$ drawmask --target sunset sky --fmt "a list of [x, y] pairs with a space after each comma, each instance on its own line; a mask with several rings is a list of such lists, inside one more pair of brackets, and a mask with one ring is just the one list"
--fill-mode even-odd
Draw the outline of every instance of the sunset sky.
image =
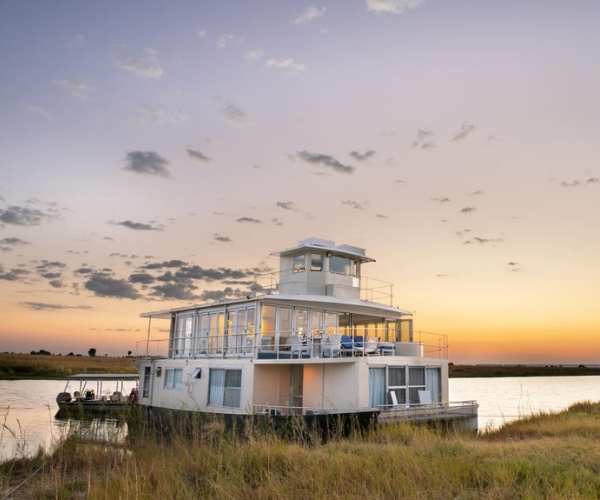
[[[0, 0], [0, 351], [48, 350], [123, 354], [144, 337], [147, 324], [138, 313], [239, 293], [256, 270], [278, 266], [272, 253], [311, 235], [363, 247], [378, 261], [363, 268], [366, 275], [394, 282], [396, 305], [414, 311], [417, 329], [449, 334], [450, 360], [464, 362], [600, 363], [600, 1], [339, 0], [308, 3], [293, 1], [143, 1], [105, 2]], [[163, 336], [168, 323], [157, 321], [152, 336]], [[165, 273], [188, 270], [185, 279]]]

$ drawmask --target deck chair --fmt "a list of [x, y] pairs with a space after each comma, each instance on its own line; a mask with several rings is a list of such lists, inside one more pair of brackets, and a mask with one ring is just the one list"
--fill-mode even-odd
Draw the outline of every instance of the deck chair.
[[305, 354], [310, 356], [310, 349], [308, 345], [303, 342], [301, 336], [291, 336], [291, 352], [292, 358], [296, 356], [301, 359]]

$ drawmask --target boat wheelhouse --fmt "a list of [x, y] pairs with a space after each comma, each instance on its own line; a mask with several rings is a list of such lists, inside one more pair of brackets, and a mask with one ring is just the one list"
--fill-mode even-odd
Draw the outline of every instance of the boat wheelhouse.
[[[427, 420], [465, 418], [471, 427], [476, 420], [477, 405], [472, 402], [450, 404], [448, 393], [447, 341], [445, 336], [415, 331], [411, 311], [393, 306], [392, 284], [368, 278], [363, 271], [364, 265], [375, 261], [361, 248], [313, 238], [301, 241], [295, 247], [279, 252], [280, 270], [274, 274], [258, 276], [248, 295], [237, 299], [143, 313], [143, 318], [170, 320], [170, 338], [163, 343], [146, 342], [146, 355], [139, 361], [140, 385], [139, 403], [150, 408], [239, 415], [307, 415], [372, 413], [388, 419]], [[163, 347], [162, 355], [151, 355], [151, 347]]]

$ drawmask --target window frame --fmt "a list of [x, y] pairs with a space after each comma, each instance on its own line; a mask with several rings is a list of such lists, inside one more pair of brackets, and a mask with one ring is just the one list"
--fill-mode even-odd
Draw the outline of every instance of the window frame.
[[[214, 408], [241, 408], [241, 396], [243, 384], [243, 374], [241, 368], [227, 368], [209, 367], [209, 374], [207, 402], [207, 406]], [[211, 401], [211, 385], [214, 379], [213, 377], [216, 371], [223, 372], [223, 382], [222, 391], [219, 395], [219, 401]], [[232, 391], [237, 391], [238, 404], [236, 405], [225, 404], [225, 401], [227, 390]], [[228, 376], [228, 372], [239, 372], [239, 386], [227, 386]]]

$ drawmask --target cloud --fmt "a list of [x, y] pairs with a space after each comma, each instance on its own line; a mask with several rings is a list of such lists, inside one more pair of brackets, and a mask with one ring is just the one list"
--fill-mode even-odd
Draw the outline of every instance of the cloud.
[[476, 196], [480, 196], [486, 193], [482, 190], [477, 190], [469, 193], [468, 192], [468, 196], [474, 197]]
[[152, 263], [148, 263], [140, 267], [143, 269], [151, 270], [167, 268], [179, 268], [188, 264], [184, 261], [176, 259], [171, 259], [173, 260]]
[[142, 78], [153, 79], [158, 79], [162, 77], [164, 73], [162, 66], [158, 57], [158, 53], [156, 50], [149, 48], [144, 49], [140, 54], [132, 54], [126, 47], [122, 47], [117, 59], [117, 63], [120, 68]]
[[78, 80], [65, 79], [63, 80], [54, 80], [52, 83], [55, 85], [60, 87], [74, 97], [82, 99], [86, 99], [90, 90], [89, 86], [83, 82]]
[[377, 213], [376, 216], [377, 218], [382, 219], [387, 219], [390, 217], [384, 214]]
[[276, 217], [272, 217], [274, 218], [271, 218], [271, 222], [275, 225], [278, 226], [283, 226], [283, 222], [280, 218]]
[[225, 287], [224, 289], [218, 290], [206, 290], [202, 292], [199, 296], [200, 300], [205, 301], [220, 301], [228, 299], [245, 297], [253, 293], [250, 289], [245, 291], [238, 289], [240, 288]]
[[591, 177], [586, 180], [586, 184], [600, 183], [600, 178], [596, 177]]
[[139, 284], [145, 285], [153, 283], [155, 279], [151, 274], [143, 272], [139, 272], [141, 273], [134, 273], [129, 276], [128, 280], [130, 283]]
[[509, 261], [507, 264], [507, 265], [512, 267], [517, 266], [519, 266], [519, 263], [514, 261]]
[[416, 8], [422, 4], [425, 0], [367, 0], [367, 10], [378, 13], [402, 14], [405, 12]]
[[232, 242], [231, 238], [227, 236], [219, 234], [220, 233], [214, 233], [213, 235], [213, 239], [216, 241], [224, 243], [228, 243]]
[[190, 148], [186, 148], [186, 151], [189, 157], [193, 159], [198, 160], [203, 162], [207, 162], [211, 161], [211, 158], [210, 158], [200, 151], [195, 149]]
[[224, 117], [229, 121], [238, 123], [243, 122], [247, 118], [247, 114], [243, 110], [237, 106], [233, 104], [227, 104], [222, 110]]
[[474, 125], [466, 122], [465, 121], [462, 125], [460, 130], [453, 136], [452, 141], [456, 142], [461, 141], [468, 137], [476, 128]]
[[249, 223], [258, 224], [262, 223], [262, 221], [258, 219], [251, 217], [244, 216], [237, 219], [236, 218], [236, 222], [241, 223]]
[[280, 59], [270, 58], [265, 62], [265, 66], [268, 68], [293, 71], [303, 71], [307, 68], [303, 63], [297, 62], [294, 58], [290, 58]]
[[84, 287], [92, 292], [97, 296], [102, 297], [137, 299], [140, 296], [136, 289], [128, 282], [126, 280], [113, 278], [107, 274], [102, 272], [94, 272], [85, 283]]
[[261, 49], [253, 49], [248, 51], [247, 51], [244, 57], [246, 60], [251, 61], [257, 61], [263, 59], [263, 58], [265, 54], [263, 50]]
[[561, 187], [563, 187], [567, 188], [580, 186], [580, 181], [576, 180], [572, 180], [574, 181], [564, 181], [560, 183]]
[[207, 30], [203, 29], [202, 30], [198, 30], [196, 33], [197, 38], [201, 39], [205, 39], [207, 36]]
[[340, 203], [343, 205], [358, 210], [364, 210], [368, 207], [368, 202], [359, 202], [355, 200], [345, 200]]
[[363, 153], [361, 153], [357, 151], [352, 151], [348, 154], [357, 161], [364, 161], [369, 159], [375, 155], [376, 151], [372, 150], [368, 150]]
[[293, 211], [297, 210], [297, 209], [294, 202], [292, 201], [276, 201], [276, 206], [285, 210], [289, 210]]
[[92, 273], [93, 271], [94, 273], [94, 269], [90, 267], [82, 266], [74, 271], [75, 274], [83, 275]]
[[308, 6], [299, 14], [292, 19], [292, 23], [297, 25], [307, 23], [324, 16], [327, 9], [324, 7]]
[[0, 223], [23, 226], [36, 226], [46, 221], [57, 217], [57, 213], [41, 210], [41, 209], [12, 205], [4, 209], [0, 209]]
[[498, 243], [503, 242], [503, 238], [488, 238], [478, 237], [474, 237], [470, 239], [463, 242], [463, 244], [481, 244], [479, 245]]
[[0, 251], [10, 251], [19, 246], [29, 245], [31, 243], [16, 237], [7, 237], [0, 240]]
[[445, 196], [441, 197], [434, 197], [430, 199], [433, 201], [434, 201], [438, 202], [442, 204], [451, 202], [451, 199], [448, 197]]
[[412, 147], [413, 149], [417, 149], [430, 150], [434, 148], [433, 137], [434, 135], [432, 131], [428, 129], [418, 129], [415, 139], [413, 140]]
[[217, 40], [217, 46], [218, 48], [223, 49], [227, 48], [229, 45], [235, 41], [239, 41], [239, 39], [237, 35], [233, 33], [226, 33], [219, 35], [219, 36]]
[[190, 284], [170, 283], [154, 286], [152, 295], [165, 299], [188, 300], [196, 299], [198, 297], [193, 292], [197, 287]]
[[475, 207], [468, 206], [468, 207], [461, 208], [459, 212], [465, 214], [469, 214], [477, 210], [476, 209]]
[[0, 265], [0, 280], [7, 281], [17, 281], [22, 279], [31, 274], [28, 270], [20, 268], [13, 268], [10, 270], [5, 272]]
[[53, 279], [55, 280], [50, 280], [48, 283], [54, 288], [62, 288], [64, 285], [60, 279]]
[[298, 157], [305, 161], [305, 162], [329, 168], [339, 173], [350, 174], [355, 173], [355, 167], [343, 164], [331, 156], [326, 154], [314, 153], [304, 150], [299, 152], [298, 153]]
[[127, 153], [125, 170], [144, 175], [152, 175], [167, 178], [171, 177], [171, 174], [167, 167], [169, 163], [168, 161], [157, 153], [152, 151], [145, 151], [135, 150]]
[[121, 226], [134, 230], [139, 231], [164, 231], [164, 225], [154, 225], [150, 223], [145, 223], [137, 222], [129, 220], [125, 220], [123, 221], [119, 221], [117, 222], [113, 221], [109, 222], [109, 224]]
[[89, 310], [94, 309], [90, 306], [86, 305], [80, 305], [74, 306], [59, 304], [54, 304], [38, 302], [21, 302], [20, 304], [33, 310], [38, 311], [45, 311], [68, 310]]
[[187, 118], [186, 114], [179, 112], [173, 112], [148, 106], [143, 106], [139, 112], [138, 118], [139, 122], [145, 125], [153, 125], [157, 126], [174, 125], [184, 122]]

